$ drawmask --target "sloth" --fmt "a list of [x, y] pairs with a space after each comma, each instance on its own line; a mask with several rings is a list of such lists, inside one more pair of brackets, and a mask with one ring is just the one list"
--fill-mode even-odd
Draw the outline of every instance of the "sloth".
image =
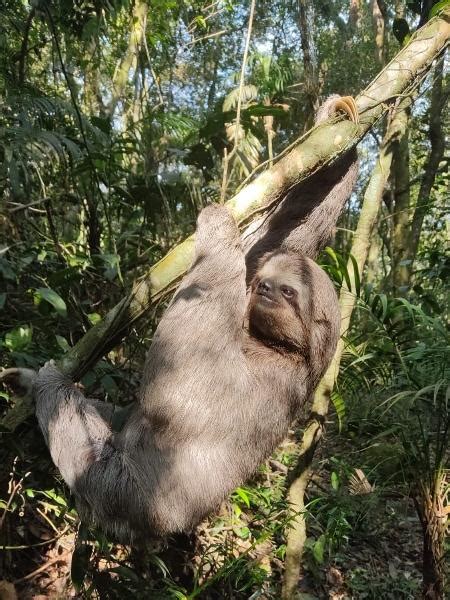
[[[189, 531], [216, 508], [232, 490], [250, 477], [283, 439], [293, 421], [299, 417], [332, 359], [339, 335], [340, 315], [335, 289], [325, 272], [312, 260], [328, 240], [357, 179], [357, 153], [353, 149], [336, 162], [301, 184], [301, 190], [292, 190], [269, 217], [261, 219], [257, 229], [242, 240], [236, 222], [227, 208], [217, 205], [207, 206], [199, 215], [195, 238], [195, 257], [191, 267], [159, 323], [145, 361], [138, 398], [122, 430], [113, 430], [113, 408], [106, 403], [88, 398], [50, 362], [37, 372], [10, 368], [0, 379], [12, 375], [22, 387], [32, 388], [38, 421], [56, 466], [74, 494], [81, 519], [97, 525], [119, 541], [135, 543], [148, 538]], [[316, 122], [320, 122], [338, 109], [344, 109], [354, 121], [358, 117], [352, 98], [330, 97], [321, 108]]]
[[282, 440], [291, 424], [309, 399], [332, 357], [338, 340], [340, 315], [335, 290], [326, 273], [309, 258], [281, 249], [263, 257], [247, 294], [245, 261], [238, 228], [227, 208], [216, 205], [205, 208], [198, 218], [194, 263], [159, 323], [146, 359], [138, 400], [128, 421], [121, 432], [112, 432], [103, 403], [86, 399], [51, 363], [39, 370], [34, 385], [37, 417], [55, 463], [76, 497], [81, 515], [119, 539], [137, 539], [151, 534], [158, 536], [189, 530], [215, 509], [232, 490], [251, 476]]

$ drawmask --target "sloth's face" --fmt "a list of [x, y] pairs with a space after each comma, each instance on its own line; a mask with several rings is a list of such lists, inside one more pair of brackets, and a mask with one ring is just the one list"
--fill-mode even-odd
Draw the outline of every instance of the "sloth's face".
[[272, 256], [264, 262], [252, 281], [248, 315], [250, 333], [267, 341], [295, 347], [302, 349], [307, 342], [308, 334], [308, 324], [312, 315], [311, 298], [308, 273], [308, 266], [302, 258], [280, 253]]

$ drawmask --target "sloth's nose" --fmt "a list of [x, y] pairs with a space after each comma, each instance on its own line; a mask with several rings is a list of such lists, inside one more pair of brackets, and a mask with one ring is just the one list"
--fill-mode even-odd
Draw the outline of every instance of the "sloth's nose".
[[258, 292], [262, 294], [270, 294], [273, 292], [274, 288], [274, 284], [272, 280], [268, 278], [261, 280], [258, 285]]

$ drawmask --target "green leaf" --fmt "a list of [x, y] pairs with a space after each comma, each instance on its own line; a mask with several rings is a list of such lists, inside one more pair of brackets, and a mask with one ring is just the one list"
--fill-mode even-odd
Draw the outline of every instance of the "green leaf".
[[58, 346], [65, 352], [66, 352], [70, 350], [70, 346], [66, 339], [62, 336], [56, 334], [55, 336]]
[[349, 257], [352, 263], [355, 283], [355, 291], [354, 289], [355, 294], [358, 298], [360, 297], [361, 285], [360, 276], [357, 262], [355, 258], [351, 253]]
[[168, 568], [164, 562], [159, 557], [155, 555], [151, 555], [150, 560], [150, 562], [152, 562], [158, 567], [161, 572], [163, 577], [165, 578], [169, 576], [170, 576], [170, 572]]
[[318, 564], [323, 564], [324, 558], [324, 553], [326, 540], [326, 536], [322, 534], [314, 544], [313, 549], [313, 555], [315, 559]]
[[98, 313], [90, 313], [87, 315], [89, 322], [93, 325], [95, 325], [101, 321], [101, 315]]
[[[388, 309], [388, 300], [386, 294], [376, 294], [374, 297], [371, 308], [373, 312], [381, 322], [385, 322], [384, 321], [387, 315]], [[381, 306], [381, 312], [378, 311]], [[380, 307], [377, 306], [380, 304]]]
[[52, 489], [50, 490], [42, 491], [43, 495], [53, 500], [58, 504], [63, 507], [67, 507], [67, 503], [65, 499], [61, 496], [60, 496]]
[[241, 527], [235, 527], [237, 526], [233, 527], [233, 530], [236, 535], [242, 539], [247, 539], [250, 535], [250, 530], [247, 526]]
[[333, 471], [331, 474], [331, 485], [332, 487], [336, 492], [339, 488], [339, 477], [337, 473]]
[[346, 410], [345, 401], [341, 394], [334, 389], [331, 395], [331, 400], [335, 409], [338, 418], [339, 428], [339, 432], [341, 432], [345, 417]]
[[10, 350], [14, 352], [18, 352], [22, 351], [28, 347], [31, 342], [32, 338], [32, 327], [25, 325], [24, 326], [20, 326], [12, 330], [5, 335], [4, 346]]
[[281, 118], [286, 116], [286, 112], [283, 108], [275, 106], [268, 106], [260, 104], [257, 104], [247, 107], [244, 112], [248, 116], [260, 117], [267, 116], [272, 116], [276, 117]]
[[6, 302], [7, 294], [5, 293], [0, 293], [0, 309], [1, 311], [4, 307]]
[[35, 301], [39, 304], [41, 300], [44, 300], [53, 306], [53, 307], [60, 316], [67, 316], [67, 308], [64, 300], [51, 288], [39, 288], [35, 290]]
[[235, 492], [238, 496], [244, 503], [249, 509], [250, 506], [250, 501], [249, 497], [247, 493], [244, 489], [239, 487], [239, 488], [236, 489]]
[[435, 16], [439, 13], [445, 8], [450, 5], [450, 0], [441, 0], [435, 4], [431, 9], [429, 13], [429, 19]]

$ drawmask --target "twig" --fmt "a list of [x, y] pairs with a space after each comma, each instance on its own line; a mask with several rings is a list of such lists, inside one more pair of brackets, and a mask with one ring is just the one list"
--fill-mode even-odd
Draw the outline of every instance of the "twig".
[[187, 44], [188, 47], [192, 46], [201, 41], [202, 41], [216, 37], [220, 36], [228, 32], [228, 30], [227, 29], [223, 29], [206, 35], [204, 36], [193, 40]]
[[15, 468], [18, 458], [16, 457], [13, 463], [12, 472], [10, 473], [11, 477], [9, 484], [10, 495], [5, 507], [2, 515], [0, 519], [0, 530], [1, 530], [5, 521], [7, 513], [8, 513], [14, 498], [21, 488], [24, 480], [30, 473], [30, 472], [25, 473], [23, 477], [16, 483], [14, 482]]
[[64, 528], [64, 530], [54, 537], [44, 541], [36, 543], [13, 546], [1, 545], [0, 549], [4, 551], [13, 551], [24, 550], [32, 548], [39, 547], [53, 543], [59, 539], [69, 530], [70, 526], [69, 525]]
[[241, 68], [238, 97], [236, 113], [234, 137], [234, 144], [231, 153], [224, 158], [224, 175], [222, 183], [221, 196], [222, 204], [225, 200], [226, 191], [228, 182], [228, 166], [232, 157], [233, 157], [237, 150], [239, 133], [239, 129], [241, 112], [243, 87], [245, 79], [245, 70], [247, 65], [248, 55], [255, 10], [256, 0], [251, 0], [250, 12], [249, 16], [247, 32]]
[[34, 578], [39, 574], [47, 570], [48, 567], [55, 563], [60, 562], [66, 561], [70, 553], [68, 550], [60, 555], [49, 560], [45, 563], [30, 573], [23, 577], [12, 582], [16, 585], [30, 580]]

